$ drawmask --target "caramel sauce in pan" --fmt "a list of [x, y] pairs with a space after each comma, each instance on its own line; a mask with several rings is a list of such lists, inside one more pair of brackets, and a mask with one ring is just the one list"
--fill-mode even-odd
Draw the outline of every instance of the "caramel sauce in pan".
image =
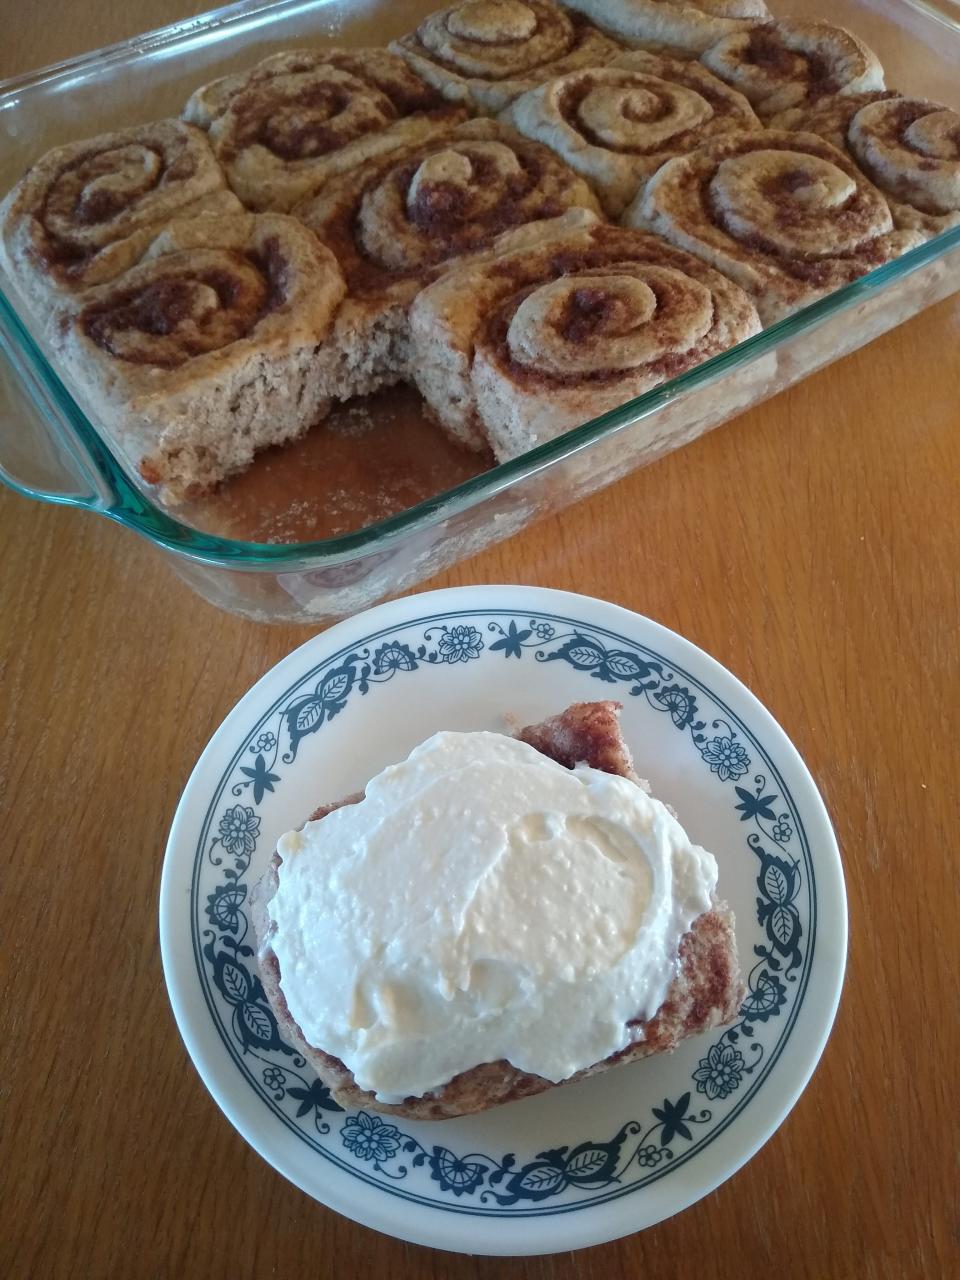
[[239, 540], [283, 544], [327, 538], [356, 531], [405, 510], [487, 470], [493, 463], [492, 456], [468, 452], [455, 445], [426, 415], [422, 399], [411, 387], [398, 386], [334, 407], [330, 414], [297, 442], [261, 452], [248, 471], [224, 482], [212, 493], [182, 505], [171, 512], [179, 519], [208, 533]]

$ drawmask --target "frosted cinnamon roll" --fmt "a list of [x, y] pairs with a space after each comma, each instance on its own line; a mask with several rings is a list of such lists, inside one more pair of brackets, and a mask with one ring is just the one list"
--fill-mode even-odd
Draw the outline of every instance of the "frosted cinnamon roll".
[[715, 74], [742, 93], [752, 104], [761, 117], [767, 118], [791, 108], [811, 104], [827, 94], [855, 93], [884, 89], [884, 71], [876, 54], [854, 34], [843, 28], [826, 23], [781, 20], [722, 38], [703, 52], [700, 60]]
[[81, 294], [75, 307], [61, 318], [58, 340], [66, 373], [71, 376], [98, 425], [104, 427], [146, 482], [161, 486], [163, 497], [173, 500], [194, 493], [247, 466], [258, 448], [286, 441], [304, 432], [328, 407], [330, 391], [322, 381], [318, 350], [331, 334], [333, 316], [346, 288], [334, 256], [292, 217], [241, 213], [173, 222], [148, 248], [141, 261], [111, 282]]
[[414, 376], [421, 391], [443, 425], [459, 439], [470, 426], [485, 435], [499, 461], [510, 459], [661, 384], [761, 329], [753, 303], [738, 286], [694, 257], [649, 234], [606, 225], [581, 212], [542, 228], [541, 241], [506, 248], [449, 272], [419, 295], [411, 310]]
[[581, 67], [600, 66], [621, 52], [620, 46], [548, 0], [462, 0], [458, 4], [428, 16], [414, 32], [390, 44], [390, 48], [405, 58], [414, 71], [451, 101], [464, 103], [480, 112], [494, 114], [504, 109], [517, 96], [547, 79]]
[[446, 103], [399, 58], [383, 49], [333, 49], [324, 51], [293, 51], [274, 55], [243, 74], [223, 78], [197, 90], [185, 106], [184, 116], [207, 126], [212, 144], [232, 188], [249, 209], [289, 211], [293, 204], [317, 191], [331, 175], [348, 170], [366, 159], [431, 136], [466, 116]]
[[623, 55], [607, 67], [573, 72], [541, 85], [518, 98], [500, 117], [527, 136], [545, 143], [592, 183], [608, 215], [617, 219], [645, 182], [667, 159], [691, 150], [709, 137], [762, 127], [747, 101], [695, 62], [637, 51]]
[[704, 259], [742, 285], [754, 298], [762, 320], [766, 325], [850, 282], [922, 242], [918, 233], [894, 230], [892, 215], [883, 197], [844, 154], [816, 135], [769, 130], [714, 140], [683, 157], [667, 162], [648, 183], [643, 196], [626, 210], [625, 223], [653, 230]]
[[806, 110], [796, 109], [777, 118], [782, 127], [813, 131], [847, 152], [859, 167], [879, 188], [889, 204], [896, 225], [932, 236], [960, 224], [960, 112], [928, 100], [902, 97], [888, 93], [830, 96]]
[[175, 119], [157, 122], [61, 146], [44, 155], [9, 193], [0, 207], [0, 235], [5, 263], [33, 307], [42, 312], [56, 302], [58, 295], [109, 280], [136, 260], [161, 228], [174, 217], [240, 211], [239, 201], [230, 192], [205, 136], [198, 130]]
[[598, 27], [628, 45], [657, 51], [672, 50], [689, 54], [698, 54], [725, 35], [745, 30], [769, 20], [770, 14], [763, 0], [560, 0], [564, 7], [582, 14]]
[[353, 352], [358, 369], [372, 367], [400, 376], [405, 370], [406, 309], [420, 288], [454, 260], [486, 249], [500, 233], [510, 228], [556, 216], [575, 206], [600, 211], [591, 189], [545, 146], [522, 137], [505, 125], [486, 119], [461, 124], [440, 138], [374, 160], [330, 182], [316, 198], [297, 207], [296, 214], [336, 255], [348, 284], [348, 298], [337, 320], [342, 348]]

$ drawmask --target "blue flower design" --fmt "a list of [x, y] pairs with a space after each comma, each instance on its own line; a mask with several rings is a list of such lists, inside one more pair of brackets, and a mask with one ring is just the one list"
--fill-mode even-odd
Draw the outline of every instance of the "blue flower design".
[[447, 663], [465, 662], [479, 657], [484, 646], [481, 632], [474, 626], [457, 625], [445, 630], [438, 643], [440, 661]]
[[275, 746], [277, 741], [275, 735], [271, 732], [265, 732], [260, 734], [250, 749], [251, 753], [263, 753], [271, 751]]
[[647, 1145], [640, 1148], [637, 1152], [637, 1161], [642, 1167], [649, 1168], [655, 1166], [660, 1160], [662, 1154], [660, 1149], [653, 1145]]
[[[518, 630], [515, 621], [510, 620], [508, 631], [504, 632], [500, 627], [501, 638], [490, 645], [490, 651], [497, 651], [502, 650], [506, 658], [513, 656], [519, 659], [522, 655], [522, 645], [531, 635], [531, 629]], [[490, 624], [492, 630], [494, 624]]]
[[251, 807], [237, 805], [226, 810], [220, 820], [219, 827], [220, 838], [224, 848], [235, 857], [249, 856], [254, 852], [260, 826], [260, 819]]
[[378, 648], [373, 657], [373, 669], [376, 674], [381, 675], [388, 672], [399, 671], [409, 672], [415, 670], [418, 665], [416, 657], [408, 645], [395, 641], [391, 641]]
[[542, 622], [535, 625], [533, 629], [536, 635], [541, 641], [545, 641], [551, 639], [555, 633], [554, 627], [548, 623]]
[[279, 776], [268, 769], [263, 754], [257, 754], [253, 770], [242, 765], [240, 770], [251, 782], [239, 784], [242, 786], [253, 785], [254, 803], [260, 804], [265, 793], [274, 791], [274, 783], [280, 781]]
[[781, 1008], [785, 1005], [787, 998], [786, 988], [779, 978], [763, 969], [756, 981], [751, 980], [751, 988], [745, 998], [741, 1007], [741, 1016], [748, 1021], [759, 1021], [765, 1023], [772, 1017], [778, 1015]]
[[710, 767], [711, 772], [716, 773], [721, 781], [740, 778], [749, 768], [750, 759], [748, 754], [740, 743], [736, 742], [732, 736], [721, 736], [713, 737], [701, 750], [701, 756]]
[[224, 931], [233, 934], [237, 932], [240, 920], [240, 909], [246, 897], [248, 886], [235, 882], [231, 882], [217, 887], [213, 894], [207, 896], [207, 906], [205, 910], [210, 922]]
[[285, 1073], [280, 1069], [276, 1067], [267, 1067], [263, 1073], [263, 1081], [267, 1088], [278, 1092], [282, 1090], [284, 1086], [286, 1078]]
[[787, 814], [781, 814], [776, 824], [772, 829], [772, 834], [775, 840], [781, 843], [785, 843], [789, 841], [793, 833]]
[[341, 1130], [341, 1138], [345, 1147], [359, 1159], [370, 1160], [380, 1163], [392, 1158], [399, 1149], [401, 1142], [400, 1132], [396, 1126], [387, 1124], [379, 1117], [360, 1111], [345, 1122]]
[[485, 1172], [484, 1164], [456, 1157], [452, 1151], [435, 1145], [428, 1161], [432, 1179], [439, 1182], [442, 1191], [452, 1191], [456, 1197], [473, 1192], [483, 1179]]
[[677, 1135], [689, 1140], [691, 1136], [687, 1123], [686, 1111], [690, 1100], [690, 1093], [686, 1092], [675, 1104], [665, 1098], [661, 1108], [652, 1108], [653, 1114], [663, 1125], [663, 1131], [661, 1137], [662, 1146], [669, 1145]]
[[730, 1045], [718, 1043], [710, 1047], [706, 1058], [700, 1060], [697, 1070], [693, 1074], [693, 1078], [697, 1083], [697, 1092], [704, 1093], [710, 1100], [725, 1099], [739, 1087], [745, 1065], [742, 1055]]
[[696, 701], [688, 689], [676, 685], [672, 685], [657, 691], [653, 694], [654, 700], [670, 713], [671, 720], [678, 729], [682, 730], [692, 723], [697, 711]]
[[741, 813], [741, 822], [761, 817], [767, 820], [774, 820], [776, 815], [770, 805], [777, 799], [776, 793], [762, 795], [759, 791], [755, 794], [737, 785], [734, 790], [741, 801], [734, 808]]
[[292, 1087], [288, 1091], [289, 1096], [299, 1101], [299, 1106], [296, 1114], [297, 1118], [302, 1118], [311, 1111], [315, 1111], [315, 1120], [319, 1123], [320, 1111], [340, 1112], [344, 1109], [334, 1100], [328, 1088], [318, 1079], [314, 1079], [308, 1088]]

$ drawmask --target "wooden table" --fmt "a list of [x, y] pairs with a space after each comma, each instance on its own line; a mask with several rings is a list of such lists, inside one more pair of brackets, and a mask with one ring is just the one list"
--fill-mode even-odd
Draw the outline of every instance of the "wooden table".
[[[542, 1260], [469, 1259], [402, 1244], [355, 1225], [316, 1204], [275, 1174], [224, 1121], [188, 1060], [172, 1020], [161, 972], [155, 912], [164, 842], [180, 791], [206, 738], [253, 681], [307, 635], [301, 628], [262, 628], [213, 610], [173, 577], [146, 544], [100, 520], [0, 493], [0, 704], [0, 770], [4, 839], [0, 1045], [0, 1274], [19, 1280], [60, 1276], [596, 1277], [935, 1278], [958, 1266], [955, 1092], [960, 1045], [956, 992], [960, 566], [960, 299], [951, 300], [667, 460], [437, 579], [432, 585], [520, 581], [583, 591], [633, 607], [690, 637], [738, 674], [770, 708], [805, 756], [835, 821], [849, 883], [851, 938], [846, 987], [833, 1037], [812, 1083], [780, 1131], [735, 1178], [680, 1217], [619, 1243]], [[129, 0], [122, 4], [60, 3], [18, 8], [0, 69], [9, 75], [201, 9], [197, 0]]]

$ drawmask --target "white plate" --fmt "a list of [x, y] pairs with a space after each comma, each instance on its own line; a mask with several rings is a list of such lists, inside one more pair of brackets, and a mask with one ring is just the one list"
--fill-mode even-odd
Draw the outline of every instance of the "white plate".
[[[540, 588], [482, 586], [427, 593], [383, 604], [312, 639], [269, 672], [240, 702], [213, 737], [191, 776], [172, 827], [163, 874], [160, 914], [163, 967], [179, 1028], [203, 1081], [234, 1126], [279, 1172], [326, 1205], [382, 1232], [444, 1249], [487, 1254], [544, 1254], [599, 1243], [654, 1224], [689, 1205], [722, 1183], [767, 1140], [794, 1105], [822, 1052], [838, 1003], [846, 952], [846, 906], [841, 864], [831, 825], [812, 779], [784, 732], [742, 684], [704, 653], [663, 627], [609, 603]], [[656, 795], [674, 806], [691, 837], [717, 854], [721, 891], [736, 911], [738, 944], [750, 991], [735, 1025], [683, 1043], [676, 1051], [468, 1119], [418, 1123], [337, 1109], [301, 1059], [280, 1043], [257, 976], [246, 897], [283, 831], [300, 824], [319, 803], [359, 790], [371, 776], [438, 729], [503, 729], [505, 713], [533, 722], [578, 700], [621, 698], [625, 735]]]

